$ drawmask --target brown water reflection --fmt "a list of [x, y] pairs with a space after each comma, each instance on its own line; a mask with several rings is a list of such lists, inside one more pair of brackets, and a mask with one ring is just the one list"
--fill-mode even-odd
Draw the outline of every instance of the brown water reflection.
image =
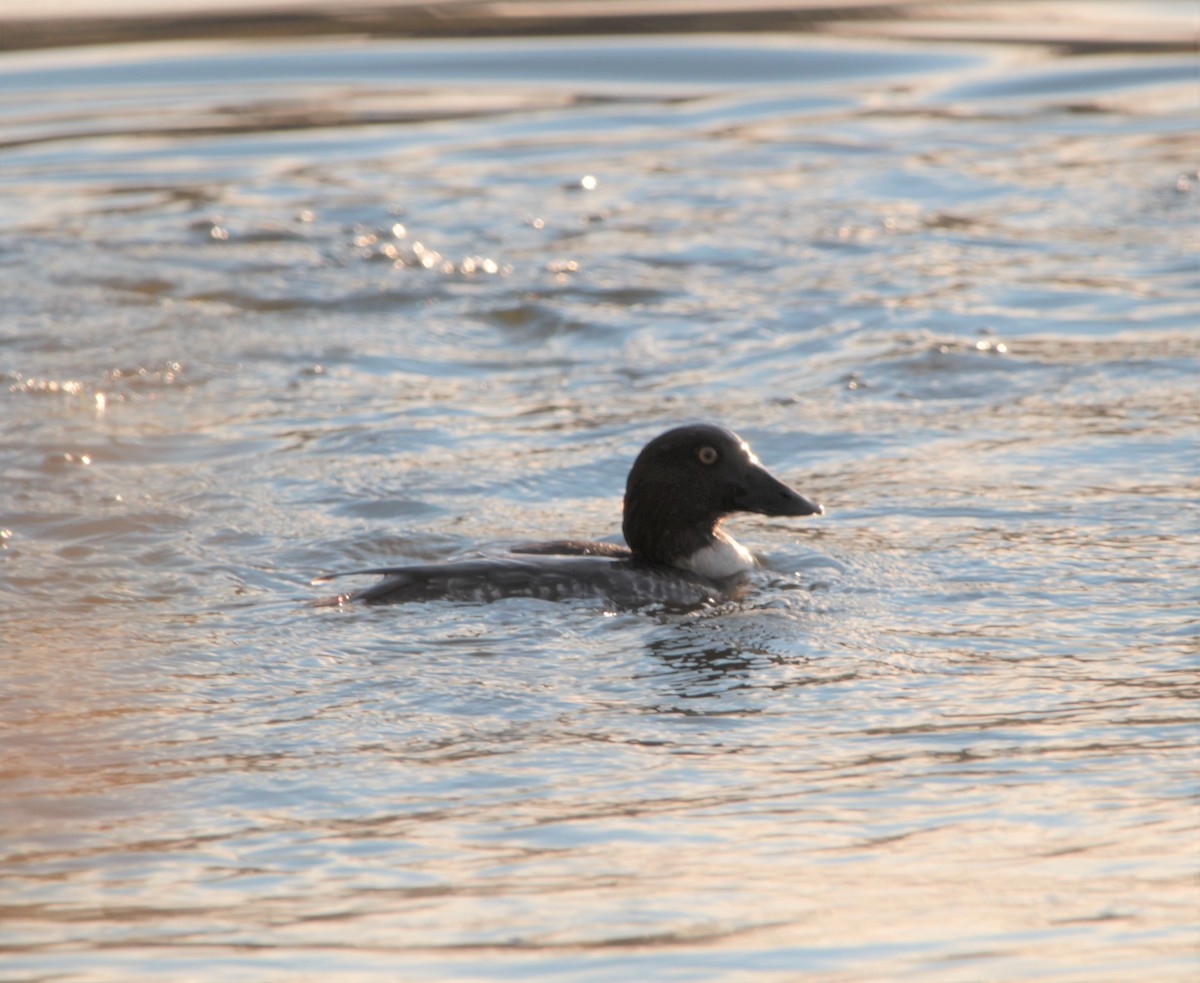
[[972, 3], [895, 0], [758, 0], [749, 5], [720, 0], [474, 0], [362, 0], [352, 6], [284, 0], [260, 0], [248, 6], [236, 0], [200, 0], [182, 11], [165, 9], [157, 0], [77, 0], [57, 3], [51, 17], [37, 0], [10, 0], [5, 9], [5, 49], [12, 50], [69, 45], [109, 44], [164, 40], [326, 37], [349, 34], [380, 38], [489, 37], [503, 36], [672, 34], [748, 32], [805, 32], [837, 37], [1051, 45], [1073, 53], [1192, 50], [1190, 8], [1185, 2], [1090, 4], [1082, 12], [1077, 2], [1039, 2], [1035, 8], [1012, 0], [976, 0]]

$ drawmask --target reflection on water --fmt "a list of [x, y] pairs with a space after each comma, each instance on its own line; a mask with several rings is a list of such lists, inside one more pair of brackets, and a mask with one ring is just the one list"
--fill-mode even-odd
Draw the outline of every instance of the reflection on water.
[[[1196, 252], [1193, 64], [1172, 54], [1062, 57], [1043, 49], [849, 44], [792, 37], [687, 39], [157, 46], [9, 55], [0, 106], [2, 412], [0, 527], [1, 950], [7, 971], [31, 979], [255, 978], [520, 979], [1188, 979], [1195, 975], [1196, 549]], [[778, 471], [827, 503], [820, 522], [741, 517], [735, 534], [765, 555], [749, 597], [688, 615], [530, 601], [317, 610], [308, 578], [325, 570], [441, 559], [549, 535], [612, 537], [632, 455], [666, 425], [703, 418], [734, 425]]]

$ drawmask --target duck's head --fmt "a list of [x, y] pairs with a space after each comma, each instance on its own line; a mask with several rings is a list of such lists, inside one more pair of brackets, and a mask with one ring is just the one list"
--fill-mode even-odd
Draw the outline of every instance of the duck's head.
[[623, 528], [625, 539], [635, 555], [651, 562], [675, 565], [713, 542], [718, 524], [731, 513], [748, 512], [772, 516], [804, 516], [823, 513], [823, 507], [792, 489], [768, 472], [743, 440], [728, 429], [705, 423], [680, 427], [661, 434], [644, 447], [633, 464], [626, 485]]

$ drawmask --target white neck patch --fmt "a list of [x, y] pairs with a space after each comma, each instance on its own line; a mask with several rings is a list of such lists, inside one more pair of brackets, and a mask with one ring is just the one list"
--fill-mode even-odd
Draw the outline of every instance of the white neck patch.
[[680, 561], [677, 566], [706, 577], [716, 579], [726, 578], [747, 572], [755, 566], [753, 555], [743, 546], [722, 530], [717, 530], [714, 542]]

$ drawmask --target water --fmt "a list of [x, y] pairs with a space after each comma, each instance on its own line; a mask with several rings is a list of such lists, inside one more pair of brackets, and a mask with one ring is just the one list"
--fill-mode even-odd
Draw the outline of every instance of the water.
[[[1169, 53], [1064, 56], [1042, 47], [837, 41], [803, 36], [149, 45], [6, 55], [0, 66], [2, 602], [2, 977], [12, 979], [1183, 980], [1197, 974], [1197, 841], [1197, 256], [1194, 60]], [[746, 435], [767, 465], [828, 507], [823, 519], [734, 522], [767, 564], [745, 601], [687, 615], [538, 602], [322, 610], [308, 578], [328, 570], [452, 557], [546, 535], [605, 537], [617, 531], [624, 472], [646, 438], [687, 419], [721, 421]]]

